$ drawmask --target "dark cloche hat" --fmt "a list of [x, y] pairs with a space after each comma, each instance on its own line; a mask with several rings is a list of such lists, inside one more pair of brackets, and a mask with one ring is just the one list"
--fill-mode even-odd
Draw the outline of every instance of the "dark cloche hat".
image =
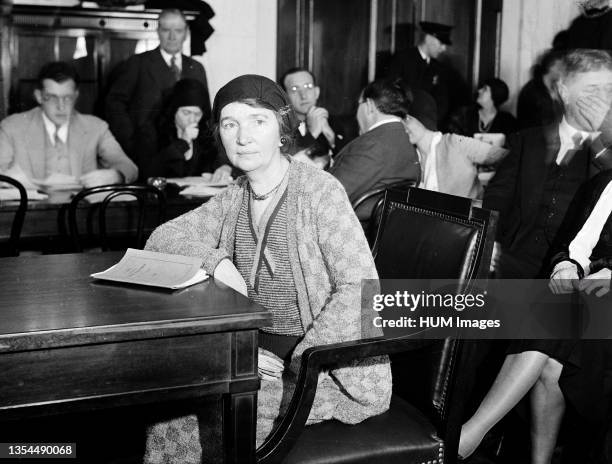
[[208, 97], [206, 87], [198, 80], [188, 78], [180, 80], [174, 85], [170, 98], [170, 106], [175, 110], [183, 106], [198, 106], [204, 111], [208, 105]]
[[450, 34], [453, 26], [446, 25], [438, 23], [424, 21], [420, 23], [421, 30], [427, 34], [431, 35], [435, 37], [443, 43], [447, 45], [452, 45]]
[[263, 76], [257, 75], [243, 75], [232, 80], [220, 89], [215, 97], [213, 107], [213, 119], [215, 123], [219, 122], [221, 110], [228, 104], [243, 99], [251, 98], [258, 99], [266, 103], [286, 118], [292, 129], [296, 129], [299, 123], [290, 103], [287, 95], [283, 89], [275, 82]]

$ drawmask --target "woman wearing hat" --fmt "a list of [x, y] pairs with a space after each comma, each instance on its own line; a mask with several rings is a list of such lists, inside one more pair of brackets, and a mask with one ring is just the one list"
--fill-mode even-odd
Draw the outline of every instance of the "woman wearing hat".
[[225, 180], [230, 177], [231, 169], [224, 158], [218, 155], [211, 132], [208, 127], [208, 115], [204, 114], [208, 100], [206, 87], [199, 81], [192, 79], [184, 79], [177, 82], [173, 88], [162, 115], [158, 129], [158, 149], [152, 160], [151, 169], [147, 177], [152, 176], [175, 177], [198, 176], [203, 173], [214, 172], [213, 179], [218, 180]]
[[[332, 175], [287, 157], [297, 125], [297, 119], [283, 90], [271, 80], [254, 74], [233, 79], [217, 93], [213, 109], [216, 135], [233, 166], [246, 173], [226, 190], [197, 209], [159, 227], [146, 244], [149, 250], [201, 257], [208, 272], [268, 309], [272, 314], [274, 323], [260, 332], [259, 370], [262, 381], [258, 397], [257, 443], [261, 444], [290, 398], [302, 352], [309, 347], [358, 339], [367, 334], [362, 333], [360, 299], [362, 279], [377, 279], [377, 274], [365, 237], [341, 184]], [[356, 423], [385, 411], [389, 405], [391, 390], [391, 372], [386, 357], [377, 357], [334, 369], [321, 376], [308, 424], [333, 419], [348, 423]], [[184, 431], [185, 421], [190, 421], [197, 437], [197, 422], [192, 415], [152, 426], [149, 437], [146, 462], [158, 462], [155, 458], [166, 451], [162, 442], [168, 438], [167, 427], [177, 427]], [[200, 450], [194, 449], [196, 460]]]

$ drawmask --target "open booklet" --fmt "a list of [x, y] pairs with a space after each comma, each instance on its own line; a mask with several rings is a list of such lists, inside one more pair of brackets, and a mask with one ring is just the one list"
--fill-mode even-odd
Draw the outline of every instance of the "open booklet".
[[122, 259], [115, 265], [104, 271], [92, 274], [90, 276], [98, 279], [172, 289], [181, 289], [202, 282], [208, 278], [208, 274], [201, 268], [203, 259], [197, 258], [128, 248]]

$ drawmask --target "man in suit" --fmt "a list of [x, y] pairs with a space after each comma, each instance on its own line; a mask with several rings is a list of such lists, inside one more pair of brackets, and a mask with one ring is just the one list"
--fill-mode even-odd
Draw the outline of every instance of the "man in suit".
[[[121, 145], [131, 158], [137, 161], [139, 167], [148, 160], [148, 154], [140, 153], [138, 145], [139, 135], [155, 129], [156, 119], [162, 109], [164, 99], [178, 80], [188, 78], [199, 80], [207, 87], [206, 76], [203, 66], [195, 60], [181, 53], [182, 47], [187, 35], [187, 22], [181, 11], [177, 9], [164, 9], [159, 16], [158, 34], [160, 46], [153, 50], [130, 57], [119, 69], [106, 97], [106, 116], [112, 131]], [[207, 92], [205, 105], [204, 118], [210, 118], [210, 102]]]
[[390, 63], [388, 76], [393, 77], [401, 77], [408, 86], [413, 89], [420, 89], [431, 95], [436, 101], [438, 121], [440, 123], [444, 121], [449, 111], [450, 87], [447, 68], [437, 59], [444, 53], [451, 44], [451, 35], [452, 26], [430, 22], [420, 22], [421, 30], [418, 45], [395, 55]]
[[297, 156], [306, 156], [322, 164], [327, 164], [330, 155], [338, 153], [347, 141], [344, 131], [339, 128], [340, 122], [332, 117], [327, 109], [316, 105], [321, 91], [320, 87], [316, 85], [314, 76], [308, 69], [295, 67], [288, 70], [282, 75], [279, 81], [287, 93], [290, 101], [300, 121], [295, 143], [295, 151], [301, 154]]
[[[404, 128], [402, 121], [408, 113], [410, 102], [401, 80], [380, 79], [367, 85], [361, 93], [357, 111], [357, 119], [362, 135], [347, 144], [335, 158], [333, 166], [329, 170], [344, 186], [351, 202], [355, 201], [361, 195], [370, 190], [403, 180], [411, 180], [418, 181], [420, 176], [420, 167], [416, 152]], [[364, 221], [370, 217], [372, 205], [366, 203], [357, 212], [359, 218]]]
[[564, 110], [562, 122], [553, 125], [525, 130], [509, 137], [509, 155], [505, 158], [485, 192], [483, 205], [487, 208], [498, 210], [500, 214], [494, 262], [499, 275], [506, 278], [547, 277], [547, 268], [549, 250], [571, 200], [580, 185], [595, 173], [612, 167], [612, 153], [605, 147], [610, 127], [605, 118], [612, 102], [612, 59], [606, 51], [579, 49], [565, 55], [558, 87]]
[[33, 109], [7, 117], [0, 124], [0, 171], [10, 170], [24, 174], [28, 179], [43, 180], [51, 177], [67, 179], [71, 177], [76, 181], [80, 181], [85, 187], [135, 181], [139, 172], [134, 164], [125, 154], [111, 133], [106, 122], [94, 116], [81, 114], [73, 108], [78, 95], [76, 71], [68, 64], [61, 62], [53, 62], [44, 65], [39, 74], [37, 87], [33, 93], [39, 105]]

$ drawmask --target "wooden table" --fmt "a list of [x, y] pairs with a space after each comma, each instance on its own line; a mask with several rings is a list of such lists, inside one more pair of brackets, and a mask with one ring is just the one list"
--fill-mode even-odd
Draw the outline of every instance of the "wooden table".
[[226, 462], [239, 463], [255, 462], [256, 391], [260, 388], [257, 373], [257, 328], [271, 324], [271, 315], [262, 308], [236, 292], [211, 279], [181, 291], [169, 292], [142, 287], [101, 283], [89, 277], [91, 273], [105, 269], [119, 260], [121, 253], [50, 255], [0, 259], [0, 421], [29, 418], [45, 415], [168, 401], [201, 399], [207, 395], [224, 395], [224, 439]]
[[[67, 207], [70, 201], [72, 192], [49, 192], [49, 199], [29, 202], [21, 235], [20, 250], [36, 250], [52, 253], [74, 251], [68, 243]], [[108, 214], [107, 223], [110, 233], [128, 234], [136, 228], [136, 219], [131, 202], [119, 202], [110, 203]], [[165, 219], [169, 220], [198, 207], [208, 199], [204, 197], [187, 197], [178, 195], [177, 190], [168, 188], [166, 192], [166, 210]], [[13, 218], [18, 205], [18, 201], [0, 201], [0, 241], [8, 239]], [[145, 231], [150, 233], [156, 224], [157, 218], [157, 210], [151, 207], [149, 212], [145, 216]], [[87, 215], [78, 213], [79, 231], [87, 230], [85, 217]], [[84, 211], [89, 207], [85, 201], [78, 207]]]

